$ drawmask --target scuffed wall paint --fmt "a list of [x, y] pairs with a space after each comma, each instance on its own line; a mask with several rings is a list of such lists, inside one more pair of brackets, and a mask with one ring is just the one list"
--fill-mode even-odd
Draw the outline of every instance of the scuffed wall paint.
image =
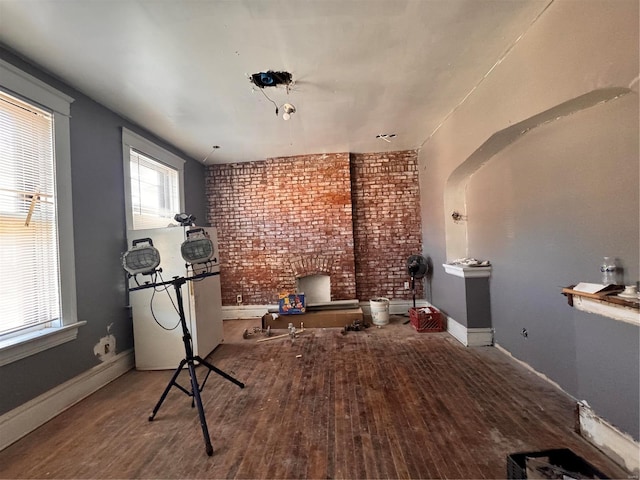
[[107, 335], [100, 338], [99, 342], [95, 345], [93, 351], [96, 358], [102, 362], [104, 362], [115, 357], [116, 355], [116, 340], [115, 335], [111, 334], [111, 330], [113, 323], [107, 326]]
[[577, 403], [577, 407], [580, 433], [583, 437], [587, 439], [621, 466], [628, 470], [633, 476], [633, 478], [638, 478], [640, 471], [640, 444], [632, 438], [598, 416], [594, 412], [587, 402], [583, 401]]

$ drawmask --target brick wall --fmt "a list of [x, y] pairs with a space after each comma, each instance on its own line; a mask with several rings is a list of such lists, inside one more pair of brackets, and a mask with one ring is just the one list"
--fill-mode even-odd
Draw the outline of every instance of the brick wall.
[[236, 304], [236, 294], [242, 294], [244, 305], [277, 303], [279, 291], [296, 291], [296, 276], [304, 274], [297, 266], [301, 258], [315, 270], [319, 262], [305, 260], [322, 257], [324, 268], [330, 274], [332, 300], [353, 299], [356, 292], [349, 158], [347, 153], [266, 159], [265, 161], [210, 166], [207, 172], [208, 222], [218, 228], [223, 305]]
[[404, 290], [403, 285], [408, 279], [405, 266], [407, 256], [421, 251], [417, 166], [417, 151], [372, 154], [351, 154], [346, 153], [276, 158], [253, 162], [209, 166], [207, 170], [208, 223], [218, 228], [223, 306], [236, 304], [236, 294], [242, 294], [244, 305], [276, 303], [278, 292], [295, 290], [297, 276], [323, 272], [331, 276], [331, 295], [333, 300], [358, 298], [363, 301], [378, 295], [393, 298], [411, 298], [411, 293]]
[[[417, 159], [417, 150], [395, 152], [360, 154], [351, 154], [352, 193], [354, 216], [354, 244], [356, 264], [357, 299], [366, 300], [380, 295], [392, 299], [408, 299], [412, 298], [411, 291], [404, 290], [404, 282], [410, 281], [406, 268], [406, 261], [409, 255], [422, 253], [421, 227]], [[423, 298], [423, 281], [416, 281], [416, 298]]]

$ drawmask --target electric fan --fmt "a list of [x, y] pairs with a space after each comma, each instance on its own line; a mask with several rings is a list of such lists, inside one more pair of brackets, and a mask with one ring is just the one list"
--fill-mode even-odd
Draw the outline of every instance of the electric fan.
[[413, 308], [416, 308], [415, 287], [415, 279], [421, 279], [427, 274], [428, 270], [428, 265], [427, 261], [423, 256], [419, 255], [412, 255], [408, 257], [406, 265], [407, 265], [407, 270], [411, 278], [411, 286], [413, 297]]

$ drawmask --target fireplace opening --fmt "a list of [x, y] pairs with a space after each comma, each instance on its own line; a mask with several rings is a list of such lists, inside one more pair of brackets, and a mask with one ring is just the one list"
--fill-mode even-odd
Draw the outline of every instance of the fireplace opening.
[[323, 274], [316, 274], [312, 275], [308, 275], [303, 277], [297, 278], [297, 293], [305, 293], [305, 301], [306, 305], [322, 303], [326, 303], [331, 301], [331, 293], [330, 276]]

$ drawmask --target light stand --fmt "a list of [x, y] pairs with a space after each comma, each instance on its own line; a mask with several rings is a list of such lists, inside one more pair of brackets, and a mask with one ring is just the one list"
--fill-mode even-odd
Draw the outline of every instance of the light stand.
[[[199, 356], [193, 354], [192, 339], [186, 323], [181, 288], [187, 281], [191, 281], [219, 274], [212, 272], [206, 272], [188, 277], [176, 277], [172, 280], [160, 283], [146, 284], [131, 288], [130, 292], [142, 289], [168, 285], [173, 285], [176, 293], [178, 311], [183, 334], [183, 340], [185, 351], [185, 358], [182, 359], [148, 419], [152, 422], [170, 390], [174, 386], [192, 398], [192, 407], [197, 406], [201, 426], [204, 438], [206, 452], [209, 457], [213, 454], [213, 450], [200, 394], [209, 376], [212, 371], [244, 389], [244, 384], [206, 361]], [[188, 369], [191, 385], [190, 391], [176, 382], [176, 380], [186, 363]], [[195, 372], [196, 362], [209, 370], [200, 386]]]
[[411, 273], [411, 286], [413, 301], [413, 307], [415, 310], [416, 306], [416, 300], [415, 281], [415, 277], [413, 273]]

